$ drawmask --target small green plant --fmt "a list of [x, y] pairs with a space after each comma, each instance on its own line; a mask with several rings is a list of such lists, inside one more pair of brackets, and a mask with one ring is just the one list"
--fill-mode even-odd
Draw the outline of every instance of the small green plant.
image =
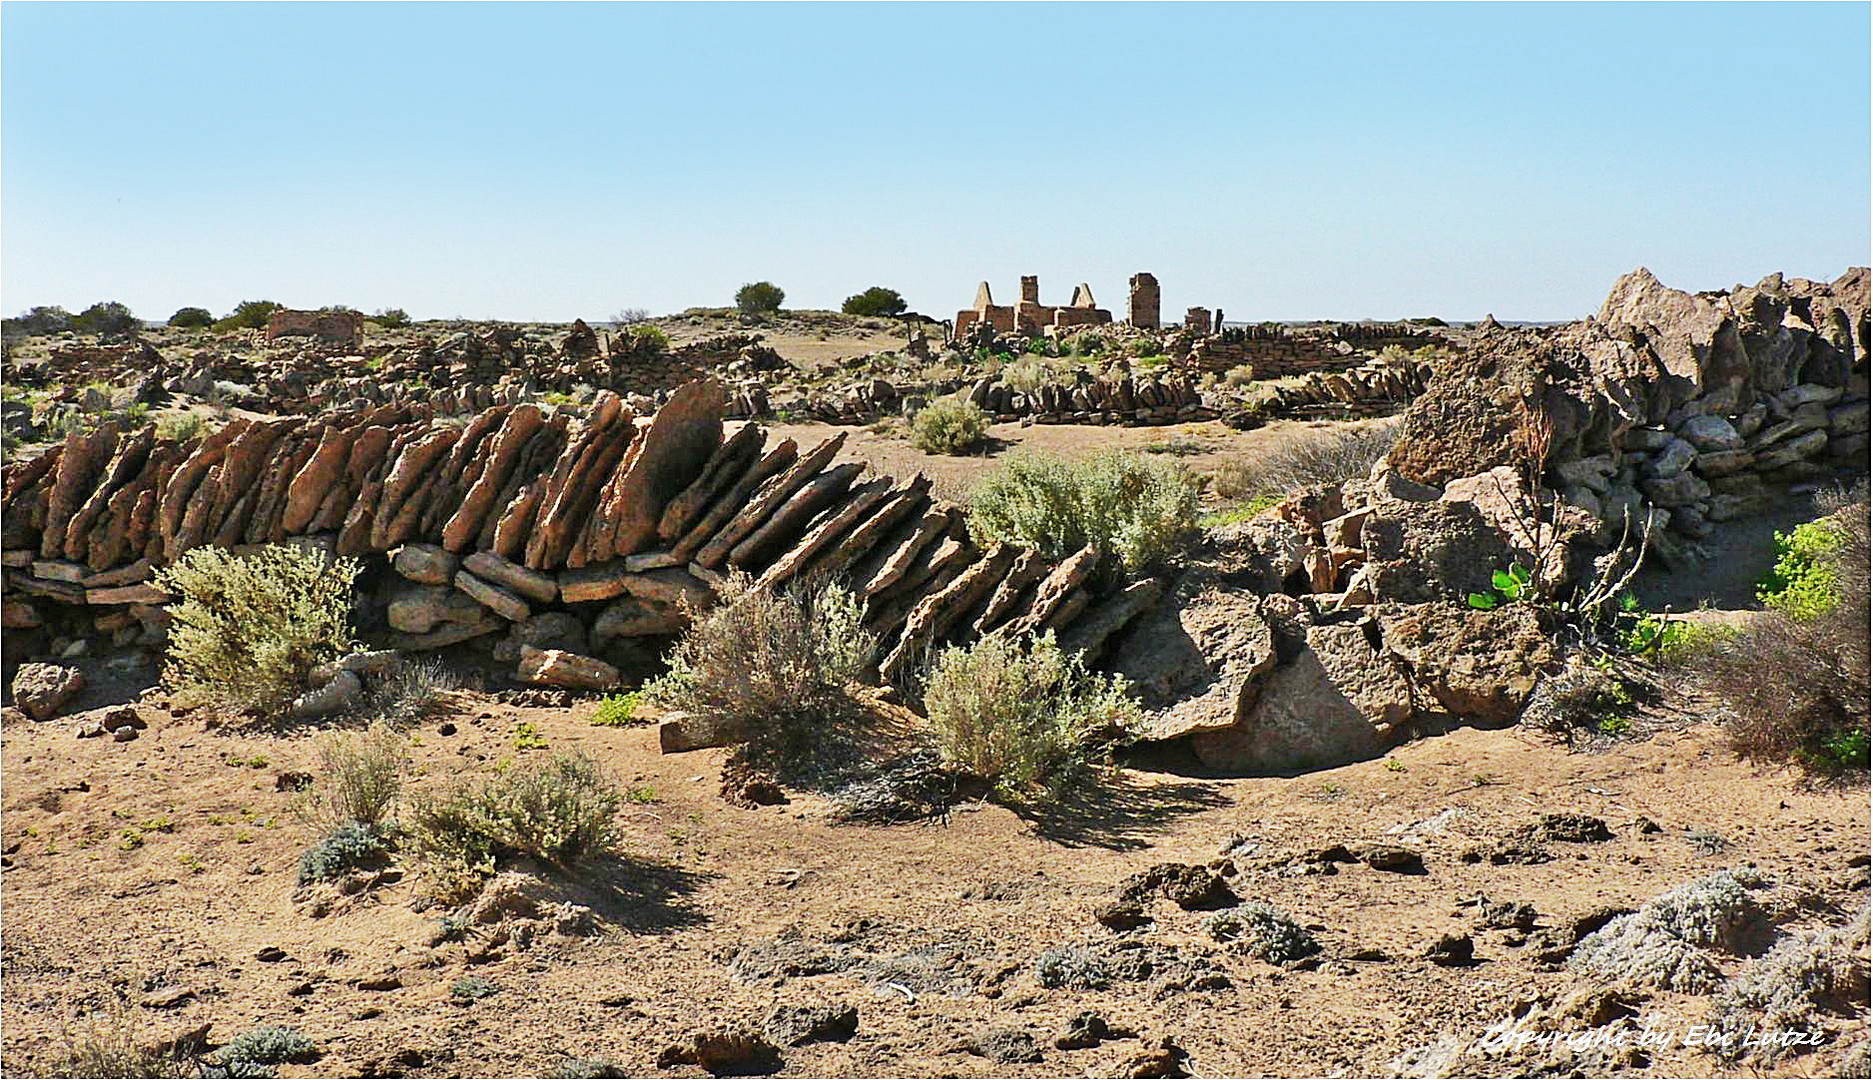
[[171, 412], [158, 417], [155, 425], [157, 438], [170, 439], [184, 443], [206, 434], [207, 424], [205, 420], [199, 413], [187, 412]]
[[376, 826], [353, 821], [335, 828], [302, 855], [298, 870], [299, 885], [332, 880], [352, 871], [379, 865], [385, 862], [393, 847], [390, 833]]
[[1199, 483], [1182, 463], [1131, 453], [1111, 451], [1074, 463], [1037, 451], [1016, 453], [971, 489], [969, 500], [969, 528], [975, 542], [1009, 541], [1037, 548], [1051, 558], [1060, 559], [1090, 544], [1118, 555], [1127, 571], [1134, 572], [1161, 563], [1181, 551], [1185, 540], [1197, 532]]
[[572, 1057], [556, 1062], [545, 1075], [553, 1080], [613, 1080], [631, 1075], [617, 1061], [606, 1058], [586, 1058]]
[[216, 1056], [216, 1063], [227, 1071], [230, 1076], [272, 1076], [271, 1068], [257, 1072], [253, 1066], [268, 1067], [289, 1063], [305, 1064], [316, 1060], [320, 1054], [319, 1046], [313, 1039], [290, 1027], [266, 1025], [244, 1032], [222, 1047]]
[[258, 770], [266, 768], [269, 764], [269, 760], [263, 755], [256, 754], [250, 757], [244, 757], [236, 755], [230, 755], [224, 759], [229, 766], [238, 767], [244, 767]]
[[1534, 596], [1530, 571], [1518, 562], [1505, 570], [1497, 570], [1492, 575], [1492, 593], [1469, 593], [1467, 600], [1471, 608], [1482, 610], [1494, 609], [1502, 604], [1516, 602]]
[[179, 696], [203, 705], [253, 710], [267, 716], [281, 713], [304, 688], [311, 668], [342, 655], [350, 646], [351, 583], [360, 565], [349, 558], [329, 562], [316, 552], [289, 545], [272, 545], [250, 555], [235, 555], [214, 545], [190, 549], [172, 566], [156, 573], [158, 587], [183, 598], [171, 606], [166, 678]]
[[660, 797], [651, 785], [645, 784], [628, 787], [625, 791], [625, 798], [628, 802], [641, 805], [654, 804], [660, 802]]
[[518, 751], [525, 751], [543, 749], [547, 748], [547, 742], [539, 733], [535, 724], [531, 722], [521, 722], [516, 726], [513, 738], [514, 748]]
[[1484, 787], [1492, 785], [1494, 781], [1489, 775], [1482, 773], [1475, 773], [1471, 778], [1473, 785], [1480, 787]]
[[1617, 715], [1613, 715], [1602, 718], [1598, 723], [1597, 728], [1601, 735], [1615, 738], [1627, 734], [1632, 726], [1630, 720], [1623, 716]]
[[769, 282], [763, 281], [743, 285], [735, 294], [735, 303], [738, 310], [745, 315], [763, 315], [777, 313], [785, 297], [783, 290]]
[[1837, 577], [1828, 560], [1846, 541], [1846, 533], [1827, 518], [1799, 525], [1787, 533], [1775, 532], [1776, 562], [1757, 589], [1758, 599], [1768, 607], [1798, 621], [1811, 621], [1838, 604], [1840, 597]]
[[1402, 773], [1407, 771], [1407, 767], [1401, 762], [1395, 759], [1388, 759], [1385, 764], [1386, 771], [1397, 773]]
[[592, 715], [591, 722], [594, 726], [615, 727], [626, 727], [647, 722], [636, 714], [642, 699], [641, 691], [633, 691], [605, 697]]
[[1062, 653], [1051, 632], [1036, 638], [1013, 639], [990, 634], [967, 647], [947, 647], [938, 654], [923, 688], [924, 704], [936, 734], [942, 757], [995, 784], [1004, 795], [1017, 799], [1067, 780], [1102, 748], [1128, 738], [1142, 718], [1140, 708], [1117, 675], [1104, 679], [1087, 672], [1079, 658]]
[[119, 849], [126, 851], [132, 851], [143, 846], [145, 841], [143, 831], [134, 826], [123, 829], [120, 834]]
[[450, 995], [453, 1000], [463, 1003], [468, 1003], [488, 997], [500, 992], [500, 986], [482, 977], [471, 975], [459, 978], [451, 985]]
[[966, 453], [981, 445], [990, 425], [990, 418], [981, 408], [972, 402], [949, 396], [933, 401], [917, 412], [910, 421], [910, 440], [913, 446], [927, 454], [957, 455]]
[[1798, 756], [1813, 771], [1826, 774], [1837, 774], [1868, 771], [1873, 749], [1873, 740], [1865, 727], [1854, 727], [1839, 730], [1821, 737], [1818, 748], [1801, 750]]

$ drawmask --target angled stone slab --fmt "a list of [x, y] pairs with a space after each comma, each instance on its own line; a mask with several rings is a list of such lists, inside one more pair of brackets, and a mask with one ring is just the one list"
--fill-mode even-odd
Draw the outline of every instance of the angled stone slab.
[[544, 604], [553, 602], [558, 596], [558, 581], [551, 575], [527, 568], [490, 552], [476, 552], [462, 560], [461, 566], [480, 578], [496, 584], [532, 601]]
[[508, 590], [483, 579], [465, 569], [457, 572], [454, 581], [455, 587], [492, 611], [511, 622], [525, 621], [532, 614], [530, 606], [522, 599]]

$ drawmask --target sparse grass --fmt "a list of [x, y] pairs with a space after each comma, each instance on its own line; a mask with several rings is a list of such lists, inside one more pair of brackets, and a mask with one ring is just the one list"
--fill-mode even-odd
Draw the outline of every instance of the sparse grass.
[[502, 989], [496, 984], [482, 977], [471, 975], [459, 978], [451, 985], [450, 995], [453, 1000], [462, 1003], [470, 1003], [494, 995]]
[[274, 545], [242, 557], [213, 546], [195, 547], [169, 568], [156, 572], [158, 586], [183, 598], [172, 606], [165, 677], [180, 698], [211, 708], [246, 709], [270, 716], [280, 714], [304, 688], [311, 668], [343, 654], [350, 646], [351, 583], [360, 566], [348, 558], [330, 562], [317, 553], [289, 545]]
[[1284, 498], [1297, 490], [1323, 484], [1335, 484], [1369, 475], [1374, 464], [1387, 453], [1397, 437], [1399, 421], [1389, 421], [1301, 428], [1285, 433], [1256, 455], [1233, 455], [1217, 467], [1212, 476], [1212, 490], [1226, 499]]
[[1053, 367], [1040, 355], [1030, 353], [1008, 365], [1001, 371], [1001, 378], [1012, 390], [1031, 395], [1042, 386], [1058, 381], [1058, 376]]
[[1181, 463], [1114, 451], [1076, 462], [1038, 452], [1018, 452], [976, 484], [968, 496], [970, 533], [977, 542], [1010, 541], [1041, 549], [1049, 558], [1062, 558], [1091, 543], [1120, 557], [1127, 571], [1135, 572], [1162, 563], [1180, 552], [1186, 539], [1197, 531], [1199, 484]]
[[605, 697], [592, 715], [591, 722], [594, 726], [615, 727], [624, 727], [642, 724], [649, 721], [636, 715], [642, 696], [638, 690]]
[[186, 1055], [187, 1047], [167, 1055], [159, 1055], [149, 1048], [149, 1034], [138, 1029], [139, 1016], [114, 997], [101, 1022], [94, 1016], [79, 1031], [66, 1026], [63, 1033], [64, 1048], [51, 1057], [35, 1063], [33, 1072], [20, 1075], [80, 1078], [181, 1078], [197, 1075], [195, 1065]]
[[1280, 497], [1269, 493], [1256, 497], [1245, 503], [1229, 507], [1204, 515], [1199, 521], [1199, 526], [1206, 530], [1213, 529], [1242, 522], [1259, 516], [1280, 502]]
[[1196, 456], [1207, 452], [1209, 447], [1199, 440], [1185, 436], [1180, 436], [1169, 440], [1144, 444], [1139, 448], [1142, 453], [1167, 455], [1177, 457]]
[[157, 418], [155, 425], [157, 438], [170, 439], [184, 443], [209, 433], [208, 423], [201, 414], [193, 412], [169, 412]]
[[625, 789], [625, 800], [633, 804], [644, 805], [654, 804], [660, 802], [661, 798], [652, 786], [647, 784], [631, 786]]
[[1067, 780], [1099, 751], [1128, 738], [1142, 717], [1138, 703], [1127, 694], [1118, 675], [1105, 679], [1087, 672], [1078, 659], [1062, 653], [1050, 632], [1038, 638], [1016, 640], [1000, 635], [985, 636], [967, 648], [950, 646], [938, 654], [923, 689], [924, 703], [944, 758], [995, 784], [1002, 794], [1018, 799]]
[[438, 660], [399, 658], [384, 675], [372, 682], [359, 712], [367, 718], [400, 729], [410, 724], [448, 712], [452, 696], [460, 689], [459, 680]]
[[927, 454], [961, 455], [979, 447], [986, 436], [991, 419], [978, 405], [952, 396], [945, 396], [933, 401], [915, 414], [910, 420], [910, 440], [912, 445]]
[[379, 723], [360, 733], [329, 733], [317, 739], [317, 783], [298, 804], [301, 818], [327, 832], [352, 823], [375, 827], [389, 820], [402, 790], [408, 757], [403, 737], [387, 724]]

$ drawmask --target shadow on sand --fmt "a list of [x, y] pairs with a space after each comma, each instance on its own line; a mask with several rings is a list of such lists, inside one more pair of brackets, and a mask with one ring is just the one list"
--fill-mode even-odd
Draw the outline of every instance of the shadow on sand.
[[1030, 824], [1039, 837], [1069, 847], [1095, 847], [1113, 850], [1135, 850], [1148, 846], [1154, 837], [1186, 816], [1229, 806], [1233, 801], [1215, 785], [1196, 780], [1173, 780], [1139, 776], [1128, 771], [1102, 775], [1083, 775], [1070, 786], [1049, 796], [1014, 808], [1017, 815]]

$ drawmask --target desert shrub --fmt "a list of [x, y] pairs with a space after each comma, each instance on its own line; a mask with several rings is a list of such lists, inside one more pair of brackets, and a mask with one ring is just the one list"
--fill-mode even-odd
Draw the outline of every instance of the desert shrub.
[[1320, 946], [1308, 931], [1285, 912], [1261, 902], [1248, 902], [1231, 909], [1215, 913], [1206, 919], [1205, 926], [1210, 936], [1217, 941], [1233, 942], [1240, 951], [1269, 963], [1282, 964], [1304, 958], [1320, 951]]
[[991, 420], [979, 406], [953, 396], [946, 396], [933, 401], [915, 414], [910, 421], [910, 442], [926, 454], [963, 454], [979, 446], [986, 435]]
[[612, 314], [611, 323], [614, 329], [621, 329], [636, 324], [648, 321], [652, 317], [647, 309], [639, 307], [625, 307]]
[[1212, 489], [1224, 498], [1285, 497], [1298, 489], [1368, 477], [1374, 464], [1386, 454], [1397, 439], [1398, 421], [1305, 428], [1285, 433], [1271, 446], [1253, 455], [1234, 455], [1220, 465], [1212, 476]]
[[1185, 540], [1197, 530], [1199, 485], [1188, 469], [1178, 462], [1113, 450], [1073, 464], [1044, 453], [1017, 453], [977, 484], [969, 494], [969, 529], [977, 542], [1010, 541], [1038, 548], [1051, 558], [1061, 558], [1091, 543], [1119, 556], [1128, 572], [1158, 564], [1179, 552]]
[[1037, 982], [1045, 988], [1061, 988], [1075, 990], [1093, 990], [1105, 988], [1111, 981], [1111, 973], [1098, 953], [1078, 945], [1067, 945], [1045, 951], [1037, 957], [1035, 973]]
[[128, 334], [140, 328], [141, 323], [126, 305], [115, 301], [95, 303], [72, 318], [71, 328], [80, 333], [110, 336]]
[[849, 315], [866, 316], [894, 316], [902, 314], [907, 308], [906, 302], [898, 291], [880, 286], [873, 286], [860, 293], [846, 298], [842, 306], [842, 312]]
[[402, 790], [407, 758], [404, 738], [386, 723], [376, 723], [364, 732], [329, 733], [317, 741], [318, 780], [313, 799], [306, 804], [305, 814], [309, 821], [334, 829], [353, 824], [377, 826], [392, 818], [391, 812]]
[[629, 336], [633, 347], [649, 352], [660, 353], [667, 352], [670, 347], [670, 338], [664, 330], [650, 322], [639, 322], [626, 326], [622, 332]]
[[207, 423], [201, 414], [190, 412], [173, 412], [159, 416], [155, 423], [157, 437], [184, 443], [207, 434]]
[[1621, 916], [1580, 941], [1568, 963], [1572, 971], [1609, 982], [1625, 979], [1662, 989], [1696, 993], [1708, 993], [1722, 981], [1722, 971], [1708, 949], [1734, 953], [1744, 948], [1751, 935], [1762, 928], [1766, 916], [1746, 890], [1758, 883], [1753, 877], [1726, 870], [1701, 878], [1653, 898], [1632, 914]]
[[612, 849], [618, 840], [616, 814], [624, 796], [615, 781], [592, 759], [575, 750], [478, 780], [459, 782], [439, 796], [415, 799], [406, 824], [419, 852], [453, 870], [490, 873], [499, 859], [530, 856], [567, 868]]
[[337, 827], [301, 855], [297, 880], [300, 885], [333, 880], [352, 871], [383, 864], [393, 847], [389, 833], [375, 825], [352, 821]]
[[1032, 353], [1007, 366], [1001, 373], [1002, 380], [1013, 390], [1024, 393], [1033, 393], [1042, 386], [1055, 381], [1056, 375], [1052, 367], [1039, 355]]
[[832, 583], [797, 583], [781, 592], [756, 588], [746, 575], [735, 575], [720, 589], [718, 606], [697, 615], [670, 654], [670, 673], [643, 687], [646, 698], [702, 716], [722, 729], [744, 733], [753, 756], [786, 755], [808, 748], [829, 719], [845, 715], [851, 708], [850, 686], [870, 667], [877, 649], [877, 637], [863, 627], [863, 605], [847, 589]]
[[779, 311], [785, 295], [783, 290], [769, 282], [763, 281], [742, 285], [735, 295], [735, 305], [742, 314], [749, 315], [771, 314]]
[[275, 1075], [272, 1066], [289, 1063], [303, 1064], [316, 1060], [320, 1053], [318, 1045], [313, 1039], [290, 1027], [266, 1025], [249, 1030], [234, 1038], [217, 1052], [215, 1064], [229, 1077], [269, 1077]]
[[460, 682], [440, 661], [398, 658], [382, 676], [372, 681], [361, 709], [365, 716], [397, 728], [448, 711], [451, 696], [461, 689]]
[[281, 309], [283, 305], [270, 300], [250, 300], [240, 302], [231, 314], [213, 324], [216, 331], [242, 329], [260, 329], [266, 326], [273, 311]]
[[451, 985], [450, 994], [452, 999], [462, 1002], [470, 1002], [494, 995], [500, 991], [500, 986], [482, 977], [470, 975], [459, 978]]
[[1585, 663], [1574, 663], [1561, 673], [1541, 680], [1523, 713], [1523, 721], [1552, 735], [1571, 740], [1583, 732], [1613, 734], [1606, 721], [1622, 718], [1634, 708], [1635, 698], [1626, 685], [1611, 672]]
[[1851, 1015], [1866, 1005], [1870, 983], [1864, 959], [1869, 943], [1869, 916], [1864, 906], [1850, 924], [1813, 933], [1791, 935], [1725, 985], [1712, 1002], [1713, 1026], [1733, 1036], [1720, 1047], [1722, 1055], [1732, 1060], [1751, 1058], [1767, 1065], [1805, 1047], [1781, 1045], [1773, 1040], [1759, 1040], [1747, 1047], [1740, 1035], [1752, 1030], [1768, 1034], [1814, 1031], [1824, 1016]]
[[1253, 369], [1250, 365], [1244, 364], [1229, 368], [1223, 375], [1223, 382], [1230, 387], [1239, 388], [1245, 387], [1255, 382], [1255, 375]]
[[1087, 671], [1078, 657], [1062, 653], [1051, 632], [1037, 638], [1015, 639], [1000, 634], [984, 637], [967, 647], [947, 647], [938, 654], [923, 687], [924, 703], [944, 759], [996, 784], [1004, 794], [1019, 797], [1040, 787], [1066, 780], [1100, 748], [1127, 736], [1142, 718], [1140, 708], [1117, 675], [1105, 680]]
[[1133, 350], [1138, 358], [1147, 360], [1163, 356], [1163, 342], [1157, 337], [1148, 335], [1138, 341]]
[[196, 1067], [186, 1059], [184, 1047], [166, 1055], [156, 1053], [149, 1045], [148, 1033], [139, 1029], [137, 1014], [118, 1000], [114, 999], [101, 1024], [94, 1016], [81, 1030], [73, 1031], [68, 1027], [64, 1032], [64, 1047], [49, 1057], [36, 1061], [34, 1072], [19, 1075], [80, 1078], [179, 1078], [196, 1076]]
[[611, 1059], [570, 1057], [555, 1063], [546, 1075], [553, 1080], [610, 1080], [631, 1075], [619, 1063]]
[[180, 695], [207, 704], [253, 710], [265, 714], [278, 714], [304, 687], [309, 670], [344, 653], [350, 644], [348, 617], [357, 562], [345, 558], [331, 562], [317, 552], [289, 545], [271, 545], [249, 555], [235, 555], [219, 547], [203, 546], [188, 551], [174, 565], [154, 575], [159, 586], [183, 599], [172, 606], [165, 678]]
[[400, 308], [382, 308], [369, 317], [370, 321], [385, 329], [395, 329], [409, 326], [412, 320], [406, 311]]
[[1733, 749], [1747, 759], [1794, 763], [1821, 777], [1867, 771], [1869, 748], [1869, 624], [1873, 619], [1868, 587], [1869, 527], [1867, 506], [1862, 503], [1778, 539], [1778, 569], [1762, 593], [1771, 606], [1731, 633], [1685, 644], [1666, 659], [1693, 686], [1716, 699]]
[[636, 714], [642, 696], [640, 692], [634, 691], [605, 697], [592, 715], [591, 722], [594, 726], [623, 727], [647, 722]]
[[177, 310], [167, 321], [168, 327], [186, 329], [210, 327], [215, 320], [211, 312], [204, 308], [186, 306]]

